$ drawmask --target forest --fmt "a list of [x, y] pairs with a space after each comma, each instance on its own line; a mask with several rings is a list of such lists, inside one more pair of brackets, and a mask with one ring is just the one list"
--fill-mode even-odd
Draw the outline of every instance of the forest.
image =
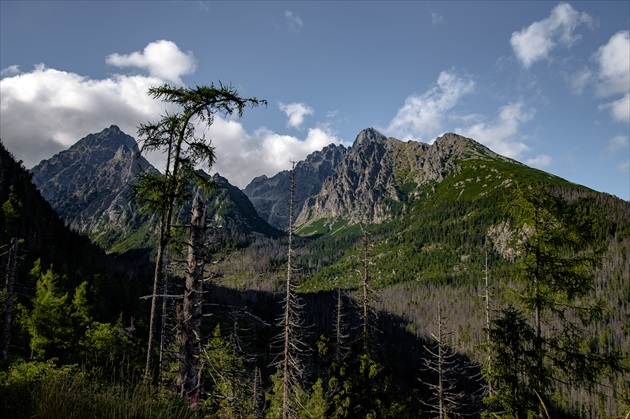
[[[31, 175], [0, 142], [0, 272], [4, 284], [0, 294], [3, 310], [0, 346], [0, 417], [261, 418], [449, 418], [453, 417], [514, 418], [629, 418], [630, 409], [630, 203], [508, 161], [463, 161], [454, 174], [437, 183], [418, 185], [400, 181], [399, 201], [391, 202], [392, 219], [382, 223], [349, 223], [342, 219], [322, 219], [305, 226], [293, 226], [294, 191], [301, 186], [292, 180], [286, 234], [254, 235], [215, 225], [206, 212], [213, 180], [197, 170], [199, 164], [213, 165], [214, 148], [192, 128], [197, 123], [211, 124], [215, 113], [241, 116], [246, 109], [267, 104], [262, 99], [240, 97], [234, 87], [221, 85], [187, 88], [165, 85], [149, 89], [151, 97], [179, 106], [180, 111], [140, 126], [141, 152], [160, 151], [169, 157], [164, 173], [143, 172], [132, 190], [146, 217], [155, 217], [152, 246], [108, 253], [87, 238], [68, 228], [31, 182]], [[482, 189], [473, 179], [484, 179]]]

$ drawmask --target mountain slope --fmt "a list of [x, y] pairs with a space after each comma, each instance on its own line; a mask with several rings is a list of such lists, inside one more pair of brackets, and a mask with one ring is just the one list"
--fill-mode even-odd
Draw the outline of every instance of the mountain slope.
[[[290, 171], [285, 170], [269, 178], [263, 175], [252, 180], [246, 187], [244, 191], [262, 218], [278, 229], [284, 230], [288, 227], [289, 200], [291, 177]], [[320, 151], [316, 151], [307, 156], [304, 160], [297, 163], [295, 167], [295, 182], [297, 186], [294, 196], [294, 209], [298, 210], [303, 206], [305, 201], [320, 191], [325, 180], [329, 178], [347, 151], [345, 147], [331, 144]], [[298, 211], [294, 211], [294, 222], [298, 215]]]
[[45, 198], [72, 229], [90, 236], [96, 242], [107, 248], [113, 243], [130, 234], [135, 227], [147, 221], [149, 217], [142, 217], [136, 204], [130, 200], [132, 183], [140, 171], [155, 170], [144, 158], [136, 158], [139, 152], [135, 138], [123, 133], [117, 126], [113, 125], [98, 133], [87, 135], [71, 147], [40, 163], [31, 169], [33, 181]]
[[[88, 281], [90, 289], [89, 297], [94, 303], [94, 316], [104, 321], [115, 321], [122, 312], [126, 315], [134, 315], [138, 310], [138, 297], [145, 292], [142, 288], [150, 273], [147, 254], [136, 253], [133, 257], [124, 258], [108, 255], [88, 238], [67, 227], [65, 223], [42, 196], [31, 180], [31, 175], [21, 164], [17, 162], [0, 141], [0, 207], [8, 200], [10, 194], [14, 194], [18, 201], [17, 216], [8, 226], [8, 219], [0, 208], [0, 248], [5, 248], [12, 236], [20, 239], [16, 281], [17, 301], [28, 306], [30, 300], [35, 294], [35, 283], [29, 272], [33, 267], [35, 261], [40, 259], [42, 268], [52, 267], [56, 273], [60, 273], [59, 285], [64, 292], [72, 293], [81, 282]], [[7, 253], [3, 251], [0, 255], [0, 270], [4, 281]]]
[[[137, 203], [131, 198], [132, 186], [141, 171], [158, 171], [142, 157], [138, 158], [139, 151], [135, 140], [114, 125], [96, 134], [89, 134], [68, 149], [39, 164], [32, 169], [33, 180], [43, 195], [70, 227], [85, 234], [109, 251], [123, 252], [134, 248], [149, 247], [155, 244], [158, 219], [154, 214], [150, 216], [142, 213]], [[252, 234], [275, 236], [279, 233], [258, 216], [244, 194], [219, 175], [213, 178], [216, 188], [206, 196], [208, 202], [208, 216], [222, 218], [231, 238], [241, 243], [247, 242], [244, 238]], [[178, 222], [187, 223], [189, 207], [178, 209]]]
[[423, 193], [425, 189], [443, 181], [451, 173], [460, 170], [462, 161], [483, 159], [509, 161], [473, 140], [454, 134], [445, 134], [430, 145], [416, 142], [404, 142], [391, 138], [387, 138], [374, 129], [370, 128], [361, 132], [338, 166], [329, 180], [324, 183], [320, 192], [306, 201], [297, 219], [299, 225], [325, 218], [342, 218], [352, 223], [360, 222], [379, 223], [392, 219], [406, 205], [409, 200]]

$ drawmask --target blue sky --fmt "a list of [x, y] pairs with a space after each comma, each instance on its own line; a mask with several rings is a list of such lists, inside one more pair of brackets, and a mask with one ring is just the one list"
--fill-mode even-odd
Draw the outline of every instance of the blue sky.
[[[241, 119], [218, 117], [208, 133], [218, 151], [214, 169], [242, 188], [261, 173], [271, 176], [331, 142], [350, 146], [361, 129], [373, 126], [390, 137], [429, 143], [447, 131], [471, 137], [499, 153], [588, 187], [630, 200], [629, 145], [630, 95], [630, 4], [626, 1], [583, 1], [564, 3], [541, 1], [505, 2], [351, 1], [275, 2], [57, 1], [5, 1], [0, 1], [0, 136], [7, 147], [29, 167], [69, 146], [81, 137], [114, 124], [135, 137], [138, 124], [158, 119], [166, 106], [145, 96], [147, 87], [167, 82], [192, 86], [221, 82], [235, 86], [243, 96], [267, 99], [269, 106], [247, 110]], [[149, 158], [159, 167], [161, 155]]]

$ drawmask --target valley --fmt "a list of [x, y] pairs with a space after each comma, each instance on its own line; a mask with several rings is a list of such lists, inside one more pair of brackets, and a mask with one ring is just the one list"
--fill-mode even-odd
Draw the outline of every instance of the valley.
[[[250, 384], [258, 381], [272, 394], [275, 326], [282, 304], [289, 256], [302, 306], [307, 373], [303, 376], [305, 403], [322, 396], [336, 417], [359, 417], [343, 411], [344, 402], [382, 417], [430, 417], [436, 374], [426, 366], [435, 349], [435, 336], [439, 334], [438, 347], [452, 350], [458, 367], [452, 371], [453, 393], [462, 394], [452, 413], [480, 416], [482, 412], [500, 412], [501, 399], [484, 405], [484, 397], [493, 396], [488, 384], [493, 370], [488, 366], [491, 330], [498, 331], [515, 306], [523, 322], [514, 317], [512, 326], [535, 327], [531, 300], [519, 299], [533, 290], [523, 276], [527, 269], [532, 222], [544, 224], [546, 218], [524, 218], [544, 212], [559, 226], [566, 215], [578, 230], [554, 230], [539, 239], [540, 244], [557, 232], [564, 242], [538, 245], [549, 259], [551, 282], [533, 293], [535, 302], [545, 301], [549, 314], [540, 330], [558, 347], [579, 341], [580, 351], [562, 353], [564, 363], [549, 360], [546, 405], [554, 417], [595, 417], [620, 414], [630, 389], [627, 377], [630, 348], [630, 263], [630, 202], [583, 187], [500, 155], [472, 139], [448, 133], [429, 144], [398, 141], [370, 128], [361, 131], [351, 147], [330, 145], [309, 155], [291, 171], [255, 178], [242, 191], [218, 174], [202, 174], [214, 187], [204, 195], [208, 225], [202, 325], [213, 365], [230, 370], [223, 362], [238, 362], [241, 375], [207, 388], [212, 394], [228, 390], [253, 397]], [[157, 214], [143, 211], [133, 197], [132, 186], [139, 172], [160, 173], [140, 156], [135, 140], [113, 125], [26, 171], [3, 152], [0, 202], [9, 202], [12, 192], [22, 204], [16, 227], [25, 244], [16, 280], [20, 288], [19, 300], [25, 317], [36, 301], [37, 277], [29, 273], [36, 261], [63, 274], [57, 285], [70, 296], [85, 279], [93, 320], [135, 328], [128, 343], [130, 364], [138, 362], [148, 332], [148, 300], [159, 222]], [[163, 294], [177, 294], [185, 271], [185, 228], [180, 228], [171, 250], [169, 271], [173, 281]], [[568, 384], [563, 368], [585, 367], [579, 353], [609, 363], [593, 381]], [[178, 300], [163, 298], [162, 332], [167, 346], [176, 342]], [[573, 262], [570, 273], [586, 277], [585, 293], [578, 292], [579, 283], [559, 287], [555, 273]], [[10, 351], [16, 356], [28, 357], [29, 327], [18, 328]], [[177, 361], [165, 350], [159, 374], [169, 387], [169, 367]], [[177, 207], [174, 225], [185, 226], [190, 218], [190, 203]], [[373, 331], [361, 333], [368, 289]], [[291, 250], [287, 250], [292, 180], [294, 188]], [[2, 220], [2, 244], [8, 243], [10, 220], [5, 210]], [[573, 253], [571, 241], [589, 230], [588, 241]], [[530, 366], [515, 366], [519, 379], [527, 383]], [[517, 353], [526, 363], [534, 338]], [[573, 335], [553, 339], [567, 321]], [[208, 412], [228, 411], [220, 402], [209, 402]], [[262, 401], [253, 403], [250, 417], [257, 417], [253, 410], [273, 407]], [[354, 355], [347, 358], [332, 356], [335, 350]], [[249, 342], [241, 348], [232, 341], [238, 338]], [[355, 388], [344, 393], [341, 382]], [[531, 205], [537, 211], [519, 214]], [[362, 375], [366, 364], [374, 373]]]

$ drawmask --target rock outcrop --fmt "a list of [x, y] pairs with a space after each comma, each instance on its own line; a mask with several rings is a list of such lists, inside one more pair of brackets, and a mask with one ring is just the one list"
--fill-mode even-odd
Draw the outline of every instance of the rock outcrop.
[[130, 200], [131, 186], [139, 172], [143, 170], [156, 170], [143, 158], [137, 158], [139, 150], [135, 139], [121, 131], [117, 126], [113, 125], [98, 133], [87, 135], [69, 148], [42, 162], [31, 169], [34, 184], [38, 187], [42, 195], [72, 229], [90, 236], [94, 241], [104, 244], [101, 239], [115, 240], [114, 236], [129, 234], [132, 228], [145, 220], [139, 220], [138, 206]]
[[[286, 169], [270, 178], [263, 175], [252, 180], [244, 190], [260, 216], [273, 226], [282, 230], [286, 230], [288, 226], [291, 172]], [[299, 212], [306, 200], [319, 193], [325, 180], [331, 176], [347, 151], [346, 147], [339, 145], [331, 144], [318, 151], [314, 152], [307, 156], [304, 160], [297, 163], [295, 169], [295, 181], [296, 187], [294, 197], [294, 221], [296, 220]]]

